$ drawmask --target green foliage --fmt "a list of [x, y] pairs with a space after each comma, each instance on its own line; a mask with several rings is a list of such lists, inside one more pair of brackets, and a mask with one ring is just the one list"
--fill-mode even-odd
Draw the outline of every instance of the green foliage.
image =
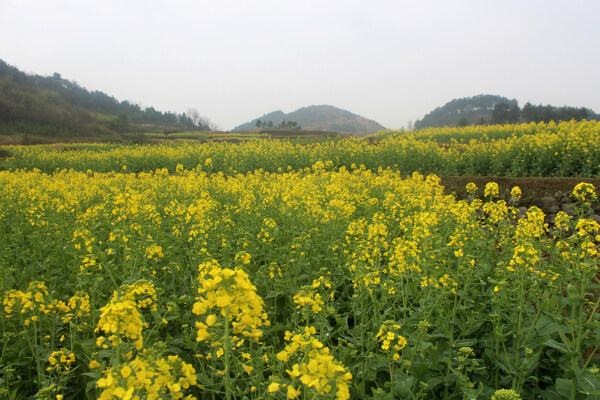
[[362, 136], [374, 133], [385, 128], [378, 123], [364, 118], [352, 113], [333, 106], [323, 105], [314, 105], [312, 106], [304, 107], [287, 114], [279, 110], [266, 114], [250, 122], [242, 124], [234, 128], [234, 131], [243, 131], [252, 130], [256, 128], [269, 129], [273, 128], [297, 130], [303, 128], [307, 130], [332, 131], [340, 133], [353, 134], [358, 136]]
[[37, 168], [46, 172], [67, 168], [83, 171], [89, 169], [100, 172], [119, 170], [125, 164], [130, 172], [148, 172], [163, 168], [174, 170], [179, 163], [188, 170], [204, 165], [207, 159], [211, 160], [210, 172], [221, 171], [226, 174], [244, 173], [259, 170], [274, 172], [309, 168], [321, 160], [329, 160], [333, 168], [345, 167], [351, 171], [361, 164], [373, 171], [387, 167], [406, 173], [416, 171], [424, 174], [482, 176], [551, 176], [600, 177], [600, 122], [568, 122], [494, 126], [470, 126], [462, 128], [434, 128], [414, 132], [388, 131], [368, 139], [331, 137], [303, 137], [300, 130], [295, 138], [290, 138], [290, 131], [273, 131], [270, 135], [282, 140], [267, 140], [266, 136], [247, 144], [247, 136], [234, 134], [206, 135], [182, 134], [176, 137], [203, 140], [207, 142], [174, 142], [134, 147], [112, 144], [82, 145], [77, 152], [59, 152], [52, 146], [31, 149], [11, 146], [4, 147], [16, 156], [10, 159], [0, 160], [0, 168]]
[[420, 129], [430, 127], [455, 126], [465, 126], [464, 121], [473, 121], [480, 125], [487, 121], [491, 124], [513, 124], [521, 122], [528, 123], [532, 122], [569, 121], [573, 119], [579, 121], [585, 119], [592, 120], [600, 117], [591, 110], [584, 108], [578, 108], [566, 106], [560, 107], [538, 105], [536, 106], [528, 102], [521, 111], [516, 100], [510, 100], [504, 97], [489, 95], [479, 95], [471, 97], [455, 99], [429, 113], [421, 120], [415, 122], [415, 128]]
[[463, 117], [469, 121], [476, 121], [482, 118], [489, 118], [496, 103], [504, 102], [509, 103], [509, 99], [505, 97], [493, 95], [477, 95], [477, 96], [455, 99], [447, 103], [443, 106], [437, 108], [426, 115], [420, 120], [416, 121], [414, 125], [415, 129], [419, 129], [431, 127], [456, 126]]
[[[0, 171], [0, 238], [0, 297], [3, 301], [0, 311], [0, 394], [6, 397], [96, 398], [115, 384], [128, 386], [137, 377], [166, 381], [171, 390], [204, 399], [243, 398], [254, 399], [283, 398], [298, 391], [315, 399], [349, 398], [370, 399], [526, 399], [541, 398], [578, 400], [598, 396], [599, 382], [597, 330], [600, 324], [596, 276], [599, 262], [593, 209], [598, 198], [592, 185], [580, 184], [573, 193], [578, 219], [564, 215], [550, 232], [539, 209], [532, 207], [520, 217], [515, 206], [495, 198], [495, 186], [489, 184], [485, 201], [471, 185], [472, 200], [462, 202], [444, 194], [437, 177], [414, 174], [408, 178], [390, 169], [334, 169], [331, 161], [319, 161], [306, 170], [279, 173], [255, 172], [225, 177], [215, 159], [189, 171], [180, 166], [171, 171], [134, 174], [123, 168], [109, 173], [62, 171], [46, 174], [36, 171]], [[174, 387], [173, 375], [184, 377], [183, 384]], [[325, 380], [317, 390], [314, 375]]]
[[210, 130], [209, 123], [195, 112], [193, 118], [185, 114], [163, 113], [151, 107], [142, 109], [137, 105], [124, 101], [120, 102], [113, 97], [99, 91], [89, 91], [75, 82], [63, 79], [59, 73], [46, 77], [26, 74], [0, 60], [0, 130], [0, 134], [31, 134], [49, 136], [83, 136], [106, 135], [151, 129], [157, 130], [166, 127], [175, 127], [179, 130]]

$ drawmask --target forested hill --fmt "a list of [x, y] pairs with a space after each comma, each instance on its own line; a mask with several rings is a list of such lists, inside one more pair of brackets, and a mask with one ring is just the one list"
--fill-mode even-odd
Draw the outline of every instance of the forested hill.
[[268, 128], [271, 127], [293, 127], [311, 130], [326, 131], [362, 136], [374, 133], [385, 128], [380, 124], [373, 120], [367, 119], [348, 111], [329, 105], [311, 105], [286, 114], [280, 110], [269, 113], [238, 126], [233, 131], [238, 131], [251, 130], [262, 127]]
[[157, 111], [152, 107], [144, 108], [126, 101], [120, 101], [102, 91], [90, 91], [56, 73], [51, 76], [30, 75], [0, 60], [0, 134], [27, 133], [54, 136], [77, 136], [98, 135], [131, 132], [158, 131], [205, 130], [210, 129], [208, 120], [200, 116], [197, 110], [192, 109], [188, 111], [188, 115]]
[[543, 122], [567, 120], [598, 119], [599, 115], [590, 109], [565, 106], [559, 107], [548, 105], [533, 105], [528, 102], [521, 109], [516, 100], [496, 95], [477, 95], [472, 97], [454, 99], [424, 116], [424, 118], [415, 122], [414, 128], [419, 129], [429, 127], [458, 126], [492, 124]]
[[463, 118], [469, 121], [480, 121], [483, 119], [489, 118], [495, 104], [502, 102], [510, 103], [511, 100], [505, 97], [493, 95], [477, 95], [477, 96], [455, 99], [436, 109], [425, 115], [423, 119], [416, 121], [414, 127], [418, 129], [429, 127], [454, 126], [458, 124]]

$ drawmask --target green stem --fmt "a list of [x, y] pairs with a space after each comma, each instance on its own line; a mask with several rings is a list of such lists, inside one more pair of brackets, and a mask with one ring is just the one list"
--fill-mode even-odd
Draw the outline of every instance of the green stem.
[[390, 388], [391, 398], [395, 398], [394, 393], [394, 361], [392, 361], [389, 366], [390, 372], [390, 383], [391, 387]]
[[406, 282], [404, 274], [401, 281], [402, 285], [402, 302], [403, 300], [402, 309], [402, 313], [403, 321], [406, 321], [406, 315], [408, 307], [407, 292], [406, 294], [405, 284]]
[[36, 366], [38, 378], [38, 384], [39, 384], [44, 375], [42, 368], [37, 346], [38, 342], [38, 326], [37, 321], [33, 321], [34, 329], [34, 341], [32, 350], [34, 355], [36, 359]]
[[452, 350], [454, 343], [454, 337], [453, 326], [451, 320], [449, 320], [450, 328], [450, 338], [448, 350], [448, 361], [446, 374], [445, 379], [445, 384], [444, 399], [448, 399], [449, 397], [449, 378], [451, 373], [452, 367]]
[[[500, 344], [498, 339], [494, 333], [494, 339], [495, 343], [494, 345], [496, 358], [499, 359], [500, 349], [499, 344]], [[494, 387], [496, 388], [498, 387], [499, 373], [499, 367], [496, 365], [494, 368]]]
[[[575, 351], [572, 357], [571, 362], [571, 367], [574, 373], [571, 389], [570, 400], [575, 400], [577, 392], [577, 377], [579, 374], [579, 359], [581, 355], [581, 345], [583, 337], [582, 328], [583, 321], [584, 317], [583, 306], [576, 306], [574, 303], [573, 308], [573, 312], [578, 312], [577, 320], [578, 320], [576, 329], [577, 333], [575, 340]], [[580, 287], [580, 294], [581, 298], [584, 298], [584, 287], [583, 283]]]
[[225, 322], [224, 345], [225, 369], [224, 373], [226, 394], [226, 399], [231, 400], [231, 393], [230, 370], [229, 357], [230, 349], [229, 326], [229, 306], [227, 306], [226, 311]]
[[274, 303], [273, 322], [275, 326], [277, 319], [277, 294], [274, 298]]
[[119, 365], [121, 361], [121, 356], [120, 351], [121, 347], [120, 332], [120, 320], [117, 320], [117, 329], [115, 333], [117, 337], [116, 356], [116, 361], [115, 365]]
[[[74, 352], [74, 342], [73, 325], [71, 321], [69, 321], [69, 326], [70, 346], [70, 350], [73, 354]], [[53, 341], [54, 339], [54, 330], [53, 332]]]
[[600, 343], [598, 343], [595, 347], [594, 349], [589, 355], [587, 359], [581, 369], [582, 371], [586, 369], [589, 363], [593, 358], [594, 355], [600, 346]]
[[[361, 301], [361, 314], [360, 318], [361, 324], [361, 354], [366, 354], [364, 343], [365, 339], [365, 323], [364, 319], [365, 307], [365, 301]], [[364, 398], [366, 393], [365, 370], [366, 372], [366, 357], [362, 357], [362, 369], [361, 390], [362, 398]]]
[[593, 308], [587, 321], [588, 325], [591, 322], [596, 313], [596, 311], [597, 309], [600, 304], [600, 297], [597, 302], [595, 304]]
[[521, 336], [524, 302], [524, 272], [521, 267], [520, 277], [519, 300], [517, 322], [516, 341], [515, 346], [516, 352], [515, 363], [515, 367], [517, 370], [513, 379], [512, 388], [514, 390], [518, 390], [519, 383], [520, 377], [518, 372], [521, 355], [521, 350], [522, 344], [520, 340]]
[[116, 281], [112, 273], [111, 268], [107, 264], [104, 269], [108, 272], [108, 276], [109, 276], [114, 285], [116, 290], [119, 290], [119, 286]]

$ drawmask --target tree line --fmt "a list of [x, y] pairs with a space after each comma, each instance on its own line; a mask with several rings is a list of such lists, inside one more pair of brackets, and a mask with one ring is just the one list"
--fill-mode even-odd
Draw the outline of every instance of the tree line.
[[599, 115], [586, 108], [566, 107], [557, 107], [550, 105], [534, 105], [529, 102], [520, 108], [517, 100], [497, 95], [483, 95], [454, 99], [426, 114], [421, 120], [417, 120], [414, 124], [414, 129], [420, 129], [428, 127], [457, 126], [517, 123], [542, 122], [569, 120], [598, 119]]
[[[536, 122], [534, 123], [556, 121], [554, 122], [575, 120], [580, 121], [584, 119], [598, 119], [598, 115], [591, 110], [583, 107], [579, 108], [567, 106], [560, 107], [556, 107], [549, 105], [533, 105], [528, 101], [521, 109], [516, 101], [508, 102], [499, 102], [494, 105], [491, 115], [488, 119], [482, 117], [473, 123], [476, 125], [485, 125], [527, 123]], [[458, 121], [457, 126], [466, 126], [472, 123], [463, 117]]]
[[490, 120], [490, 124], [507, 124], [523, 122], [526, 123], [534, 122], [567, 121], [573, 120], [580, 121], [591, 117], [592, 119], [598, 117], [590, 110], [582, 107], [580, 108], [566, 106], [560, 107], [554, 107], [550, 105], [533, 105], [529, 102], [524, 105], [521, 110], [516, 102], [509, 104], [501, 102], [494, 105]]
[[275, 128], [284, 129], [299, 130], [302, 128], [301, 127], [297, 122], [293, 121], [286, 121], [285, 119], [281, 121], [278, 125], [274, 126], [274, 124], [272, 120], [266, 121], [262, 121], [258, 119], [255, 124], [256, 128]]
[[48, 76], [33, 75], [27, 74], [0, 59], [0, 134], [15, 128], [35, 134], [57, 135], [77, 135], [83, 132], [97, 134], [132, 132], [160, 127], [165, 133], [186, 130], [209, 130], [213, 128], [211, 122], [200, 114], [197, 109], [191, 108], [184, 113], [162, 112], [150, 107], [143, 108], [128, 101], [120, 101], [100, 91], [89, 91], [76, 82], [65, 79], [58, 73]]

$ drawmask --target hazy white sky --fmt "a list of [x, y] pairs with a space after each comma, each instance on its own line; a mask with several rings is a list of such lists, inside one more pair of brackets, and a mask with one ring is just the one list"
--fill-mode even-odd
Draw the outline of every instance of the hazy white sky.
[[600, 113], [600, 0], [509, 0], [499, 1], [477, 0], [386, 1], [270, 0], [0, 0], [0, 58], [24, 71], [47, 76], [55, 72], [87, 88], [164, 111], [183, 111], [193, 106], [222, 129], [228, 129], [279, 108], [285, 112], [313, 104], [330, 104], [374, 120], [390, 128], [399, 128], [452, 99], [480, 94], [498, 94], [524, 102], [587, 107]]

